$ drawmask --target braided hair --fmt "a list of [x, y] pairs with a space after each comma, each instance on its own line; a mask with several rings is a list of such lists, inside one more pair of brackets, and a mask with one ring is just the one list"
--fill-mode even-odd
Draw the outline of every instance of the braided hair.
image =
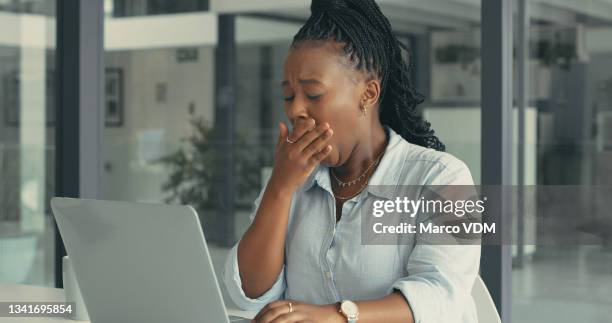
[[423, 96], [416, 92], [409, 77], [409, 68], [401, 54], [401, 49], [407, 50], [406, 46], [399, 41], [392, 31], [391, 25], [374, 0], [312, 0], [311, 9], [311, 15], [294, 37], [291, 47], [294, 48], [301, 42], [310, 40], [315, 41], [322, 41], [333, 40], [343, 45], [343, 54], [359, 70], [375, 75], [380, 80], [381, 85], [379, 117], [381, 124], [387, 125], [409, 142], [425, 147], [445, 151], [445, 146], [435, 135], [428, 122], [417, 111], [416, 106], [423, 102]]

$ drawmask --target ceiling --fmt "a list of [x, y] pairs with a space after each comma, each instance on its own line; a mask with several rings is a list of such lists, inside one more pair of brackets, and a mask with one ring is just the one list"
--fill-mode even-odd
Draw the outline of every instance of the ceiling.
[[[480, 26], [480, 5], [482, 0], [377, 0], [384, 13], [389, 19], [397, 32], [404, 33], [424, 33], [434, 30], [457, 30]], [[571, 26], [579, 24], [590, 26], [605, 26], [612, 27], [612, 0], [531, 0], [529, 4], [529, 10], [533, 23], [539, 25], [550, 25]], [[247, 2], [240, 0], [211, 0], [211, 10], [219, 12], [239, 12], [279, 18], [288, 20], [303, 21], [309, 16], [309, 0], [286, 0], [282, 2], [265, 0], [251, 0]], [[279, 7], [279, 3], [283, 3], [283, 7]]]

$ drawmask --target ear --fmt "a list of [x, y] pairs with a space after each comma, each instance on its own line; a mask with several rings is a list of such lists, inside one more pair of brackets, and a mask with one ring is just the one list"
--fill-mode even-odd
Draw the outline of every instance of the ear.
[[381, 86], [380, 81], [376, 78], [369, 78], [365, 80], [365, 85], [360, 104], [363, 104], [366, 108], [370, 110], [374, 108], [377, 104], [380, 97], [381, 90]]

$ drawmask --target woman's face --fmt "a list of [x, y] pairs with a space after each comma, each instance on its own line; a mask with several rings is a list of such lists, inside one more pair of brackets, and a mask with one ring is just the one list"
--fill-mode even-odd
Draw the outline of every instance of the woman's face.
[[[345, 58], [340, 55], [341, 45], [335, 42], [305, 41], [292, 48], [285, 61], [282, 88], [285, 112], [292, 126], [310, 118], [314, 119], [317, 125], [327, 122], [333, 130], [333, 135], [330, 141], [333, 150], [321, 163], [330, 166], [342, 165], [348, 158], [358, 139], [356, 134], [362, 133], [363, 127], [369, 126], [362, 114], [360, 107], [365, 92], [364, 75], [349, 65]], [[368, 115], [372, 114], [368, 109]]]

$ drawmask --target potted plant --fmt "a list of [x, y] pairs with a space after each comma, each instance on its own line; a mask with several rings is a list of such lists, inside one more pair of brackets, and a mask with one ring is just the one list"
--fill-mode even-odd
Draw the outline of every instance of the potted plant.
[[[205, 118], [195, 118], [190, 121], [192, 133], [181, 140], [182, 144], [179, 149], [157, 161], [170, 169], [168, 179], [162, 184], [162, 189], [167, 195], [165, 202], [192, 206], [198, 211], [207, 239], [224, 244], [228, 241], [233, 241], [234, 237], [226, 237], [233, 232], [224, 232], [224, 221], [233, 221], [234, 214], [226, 214], [217, 210], [222, 197], [220, 195], [223, 190], [215, 185], [233, 185], [233, 206], [246, 207], [253, 204], [240, 201], [251, 201], [257, 193], [260, 187], [260, 166], [257, 147], [247, 142], [246, 136], [237, 134], [233, 143], [221, 141], [218, 129], [208, 126]], [[228, 153], [227, 148], [233, 156], [232, 174], [235, 181], [230, 183], [224, 180], [225, 162], [222, 158], [224, 153]]]

